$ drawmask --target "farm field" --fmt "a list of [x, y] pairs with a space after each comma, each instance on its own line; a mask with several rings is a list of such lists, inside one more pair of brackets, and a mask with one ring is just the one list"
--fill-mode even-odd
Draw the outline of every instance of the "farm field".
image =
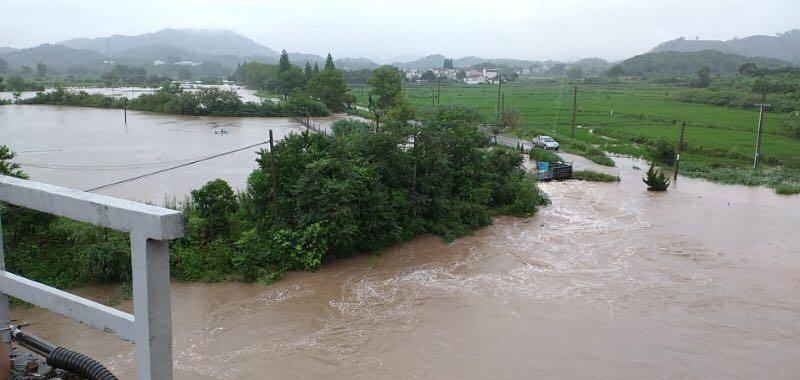
[[[578, 85], [578, 106], [576, 139], [596, 145], [607, 151], [640, 156], [645, 151], [641, 143], [655, 140], [663, 136], [676, 143], [679, 139], [681, 122], [687, 122], [685, 137], [687, 151], [683, 157], [685, 161], [743, 166], [751, 165], [755, 143], [755, 132], [758, 120], [758, 109], [739, 109], [681, 102], [674, 99], [674, 95], [687, 88], [641, 81], [627, 81], [620, 83], [597, 85]], [[539, 133], [553, 134], [556, 138], [569, 136], [572, 114], [573, 86], [565, 82], [545, 81], [526, 81], [504, 84], [501, 97], [506, 109], [519, 109], [520, 126], [509, 132], [522, 137], [531, 137]], [[765, 117], [762, 153], [765, 165], [782, 165], [800, 168], [800, 140], [789, 137], [782, 127], [784, 115], [768, 112]], [[442, 85], [440, 105], [474, 106], [491, 120], [496, 117], [497, 85]], [[419, 107], [429, 106], [435, 101], [437, 85], [406, 85], [405, 90], [412, 105]], [[356, 87], [353, 92], [362, 104], [366, 103], [366, 90]]]

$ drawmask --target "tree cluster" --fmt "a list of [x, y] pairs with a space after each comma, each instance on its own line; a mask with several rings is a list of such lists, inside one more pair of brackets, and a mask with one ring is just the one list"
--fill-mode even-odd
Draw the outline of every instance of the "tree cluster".
[[239, 65], [230, 78], [245, 84], [249, 87], [273, 92], [281, 95], [284, 99], [305, 97], [317, 100], [325, 104], [332, 112], [341, 112], [355, 103], [355, 97], [351, 94], [343, 75], [341, 71], [336, 68], [332, 57], [329, 53], [322, 71], [315, 62], [313, 67], [307, 61], [304, 69], [294, 65], [289, 60], [288, 55], [284, 49], [277, 65], [273, 65], [256, 62], [251, 62]]
[[490, 223], [494, 214], [530, 215], [548, 199], [539, 191], [535, 179], [528, 176], [522, 166], [523, 157], [518, 151], [499, 147], [488, 149], [489, 138], [478, 130], [471, 110], [443, 107], [423, 116], [423, 123], [415, 129], [404, 122], [392, 121], [378, 131], [369, 123], [347, 120], [334, 123], [332, 136], [304, 133], [289, 136], [275, 146], [278, 209], [274, 208], [270, 151], [261, 151], [257, 168], [249, 177], [247, 190], [237, 197], [223, 181], [217, 180], [192, 193], [191, 202], [185, 211], [188, 218], [186, 238], [179, 242], [173, 254], [176, 258], [175, 274], [184, 279], [219, 279], [234, 275], [246, 280], [272, 281], [285, 270], [313, 270], [326, 260], [345, 257], [362, 252], [374, 252], [424, 233], [436, 234], [448, 240], [467, 234], [473, 229]]

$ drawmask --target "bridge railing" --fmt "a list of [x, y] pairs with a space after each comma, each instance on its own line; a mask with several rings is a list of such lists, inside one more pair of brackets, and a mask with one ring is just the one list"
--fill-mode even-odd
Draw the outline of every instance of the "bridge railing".
[[[137, 379], [172, 379], [172, 341], [168, 241], [183, 236], [183, 218], [180, 212], [150, 205], [0, 175], [0, 201], [31, 209], [129, 233], [131, 249], [134, 315], [100, 304], [19, 276], [6, 271], [2, 238], [2, 224], [0, 224], [0, 325], [7, 327], [10, 323], [8, 296], [12, 296], [70, 318], [94, 328], [114, 334], [124, 340], [134, 342]], [[12, 339], [7, 328], [2, 334], [2, 340], [9, 347]]]

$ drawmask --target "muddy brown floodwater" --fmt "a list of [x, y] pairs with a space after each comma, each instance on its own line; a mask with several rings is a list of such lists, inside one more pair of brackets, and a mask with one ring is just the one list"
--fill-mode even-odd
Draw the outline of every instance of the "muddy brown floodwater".
[[[331, 263], [315, 273], [291, 273], [272, 286], [235, 283], [207, 284], [173, 283], [172, 295], [175, 374], [178, 379], [300, 378], [367, 379], [410, 378], [437, 379], [451, 378], [682, 379], [797, 379], [800, 367], [800, 197], [780, 197], [770, 189], [726, 186], [682, 177], [666, 194], [647, 193], [641, 181], [643, 163], [617, 158], [618, 168], [600, 168], [623, 177], [619, 185], [570, 181], [540, 184], [553, 200], [531, 219], [500, 217], [492, 225], [447, 245], [434, 236], [420, 237], [374, 256], [364, 255]], [[123, 378], [134, 378], [132, 345], [35, 308], [14, 308], [12, 318], [33, 323], [29, 329], [46, 338], [98, 358]], [[78, 292], [102, 300], [109, 298], [110, 288], [85, 288]], [[576, 157], [576, 166], [593, 166]], [[118, 306], [130, 311], [130, 301]]]
[[[267, 129], [274, 129], [274, 139], [279, 140], [290, 133], [299, 133], [306, 128], [289, 118], [246, 118], [181, 116], [128, 111], [126, 124], [122, 110], [51, 106], [9, 105], [0, 107], [0, 144], [7, 145], [17, 153], [16, 161], [22, 164], [22, 169], [30, 175], [31, 179], [76, 189], [86, 190], [184, 164], [200, 159], [263, 142], [267, 139]], [[224, 179], [237, 189], [244, 188], [247, 177], [256, 167], [256, 152], [267, 145], [263, 144], [234, 153], [159, 174], [96, 191], [101, 194], [162, 205], [165, 199], [175, 197], [180, 201], [191, 191], [216, 178]], [[325, 129], [334, 120], [345, 116], [313, 119]]]

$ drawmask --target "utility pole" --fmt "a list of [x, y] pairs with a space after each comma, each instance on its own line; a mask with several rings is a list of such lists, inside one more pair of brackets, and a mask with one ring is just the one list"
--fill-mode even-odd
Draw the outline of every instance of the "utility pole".
[[681, 131], [679, 143], [677, 149], [676, 159], [675, 163], [674, 180], [677, 180], [679, 172], [680, 157], [681, 155], [684, 139], [684, 133], [686, 124], [687, 123], [683, 122], [681, 127]]
[[498, 83], [497, 102], [497, 107], [498, 115], [501, 109], [501, 96], [502, 78], [502, 74], [498, 74]]
[[436, 100], [437, 98], [436, 104], [437, 108], [440, 104], [440, 100], [441, 84], [441, 77], [439, 77], [437, 83], [437, 91]]
[[575, 137], [576, 118], [577, 104], [577, 86], [574, 86], [574, 92], [573, 90], [574, 95], [573, 100], [572, 123], [571, 133], [573, 138]]
[[273, 208], [274, 224], [277, 225], [279, 221], [279, 203], [277, 189], [277, 179], [275, 159], [273, 139], [273, 132], [270, 128], [269, 133], [269, 141], [271, 161], [272, 192], [273, 204]]
[[761, 157], [761, 145], [762, 137], [763, 123], [765, 108], [771, 106], [766, 103], [766, 93], [762, 93], [761, 104], [756, 105], [760, 107], [759, 120], [756, 141], [756, 150], [754, 158], [754, 169], [758, 169], [760, 165]]

